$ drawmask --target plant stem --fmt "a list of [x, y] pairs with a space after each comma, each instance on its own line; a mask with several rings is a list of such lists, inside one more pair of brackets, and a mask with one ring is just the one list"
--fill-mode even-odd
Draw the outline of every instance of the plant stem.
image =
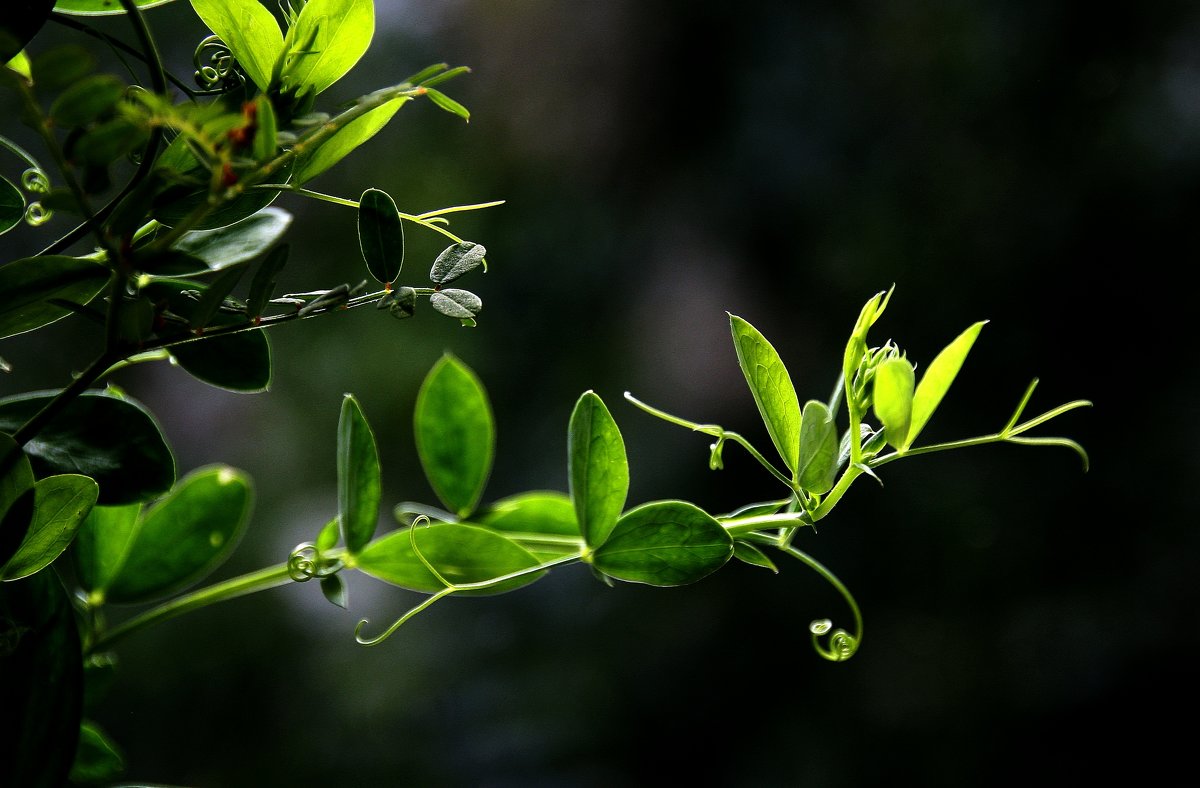
[[114, 362], [119, 359], [105, 352], [96, 359], [65, 388], [56, 395], [12, 435], [18, 445], [23, 445], [35, 437], [39, 431], [73, 400], [104, 374]]
[[85, 656], [112, 646], [115, 642], [128, 635], [152, 625], [207, 606], [295, 582], [289, 575], [288, 564], [283, 564], [267, 568], [225, 581], [177, 598], [139, 615], [103, 633], [86, 649]]

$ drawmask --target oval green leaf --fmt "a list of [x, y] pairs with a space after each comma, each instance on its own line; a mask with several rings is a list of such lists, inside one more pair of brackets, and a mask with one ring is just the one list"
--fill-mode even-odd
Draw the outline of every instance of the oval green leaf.
[[197, 379], [216, 387], [240, 393], [258, 393], [268, 390], [272, 374], [271, 349], [265, 331], [243, 331], [236, 333], [211, 337], [172, 346], [169, 351], [174, 362]]
[[472, 522], [502, 533], [520, 544], [536, 556], [552, 558], [578, 551], [582, 546], [573, 503], [567, 495], [559, 492], [539, 492], [514, 495], [491, 504], [472, 518]]
[[472, 292], [459, 289], [449, 288], [430, 295], [430, 307], [442, 314], [465, 321], [473, 319], [482, 309], [482, 300]]
[[172, 248], [192, 257], [202, 260], [213, 270], [219, 270], [250, 261], [263, 254], [278, 240], [282, 237], [292, 222], [293, 216], [281, 208], [267, 207], [239, 221], [216, 229], [192, 231], [185, 234]]
[[925, 371], [914, 393], [911, 426], [902, 448], [908, 449], [926, 425], [956, 377], [982, 328], [989, 321], [980, 321], [969, 327], [939, 353]]
[[388, 102], [366, 113], [347, 124], [299, 160], [294, 171], [294, 182], [302, 185], [336, 164], [354, 150], [369, 140], [382, 129], [408, 99], [406, 96]]
[[32, 522], [34, 507], [34, 498], [30, 493], [34, 489], [35, 479], [29, 458], [9, 435], [0, 433], [0, 568], [11, 558], [23, 541]]
[[26, 535], [16, 552], [0, 572], [0, 577], [7, 582], [34, 574], [50, 564], [62, 554], [75, 536], [77, 530], [94, 505], [98, 495], [98, 485], [90, 477], [78, 475], [56, 475], [38, 481], [34, 488], [34, 512], [32, 522]]
[[24, 216], [26, 202], [22, 192], [13, 184], [5, 178], [0, 177], [0, 234], [4, 234], [21, 222]]
[[739, 363], [769, 434], [788, 470], [795, 474], [797, 470], [801, 420], [800, 404], [792, 381], [785, 366], [775, 349], [757, 329], [740, 317], [730, 315], [731, 330]]
[[778, 575], [778, 569], [774, 562], [755, 545], [747, 541], [737, 540], [734, 545], [733, 552], [734, 557], [741, 561], [750, 565], [766, 569]]
[[[119, 0], [59, 0], [54, 6], [55, 11], [70, 15], [89, 16], [114, 15], [126, 13]], [[136, 6], [140, 9], [147, 9], [173, 2], [175, 0], [135, 0]]]
[[875, 371], [874, 380], [873, 408], [876, 416], [883, 425], [887, 443], [896, 448], [906, 445], [912, 417], [915, 374], [911, 363], [904, 358], [896, 357], [887, 360], [878, 365]]
[[569, 489], [581, 535], [588, 547], [595, 549], [604, 544], [617, 523], [626, 500], [629, 488], [629, 470], [625, 446], [619, 429], [601, 398], [589, 390], [578, 399], [571, 416], [568, 433], [568, 471]]
[[144, 512], [132, 547], [106, 594], [108, 600], [117, 603], [142, 602], [176, 592], [198, 581], [218, 566], [232, 550], [244, 531], [249, 518], [253, 495], [250, 480], [243, 472], [227, 466], [211, 466], [194, 471], [183, 479], [167, 496]]
[[434, 262], [430, 274], [430, 280], [436, 284], [448, 284], [468, 272], [481, 265], [486, 255], [486, 250], [483, 245], [465, 241], [450, 246], [441, 252]]
[[82, 712], [83, 656], [75, 615], [63, 584], [51, 573], [43, 572], [20, 581], [0, 584], [0, 707], [0, 719], [8, 733], [0, 737], [0, 785], [34, 788], [58, 788], [64, 784], [76, 752]]
[[111, 111], [124, 94], [127, 86], [118, 78], [109, 74], [100, 74], [84, 78], [68, 87], [52, 104], [49, 111], [49, 121], [58, 127], [68, 129], [85, 126]]
[[119, 573], [133, 545], [141, 524], [140, 516], [142, 505], [137, 503], [121, 506], [94, 506], [77, 532], [72, 549], [78, 584], [86, 591], [98, 594], [101, 600], [106, 589]]
[[351, 554], [357, 553], [371, 541], [377, 527], [381, 497], [381, 472], [375, 437], [358, 403], [352, 395], [346, 394], [343, 400], [338, 427], [337, 452], [338, 508], [342, 540]]
[[801, 487], [811, 493], [824, 494], [833, 487], [836, 473], [839, 447], [836, 425], [828, 407], [820, 401], [810, 400], [805, 404], [801, 423], [797, 475]]
[[63, 256], [45, 256], [16, 260], [0, 268], [0, 339], [33, 330], [54, 322], [70, 314], [72, 310], [50, 303], [50, 298], [86, 304], [99, 294], [109, 279], [110, 273], [106, 267], [92, 260]]
[[395, 281], [401, 270], [404, 261], [405, 243], [403, 227], [395, 203], [386, 192], [374, 188], [365, 190], [360, 199], [357, 224], [361, 253], [371, 276], [381, 283], [389, 284]]
[[[498, 533], [481, 527], [457, 523], [438, 523], [434, 525], [396, 531], [378, 539], [358, 555], [358, 569], [374, 577], [403, 588], [426, 593], [435, 593], [447, 587], [428, 568], [421, 558], [435, 569], [448, 582], [456, 585], [482, 583], [539, 566], [536, 557], [512, 540]], [[545, 571], [537, 571], [506, 580], [493, 586], [460, 592], [465, 595], [480, 596], [502, 593], [535, 582]], [[420, 555], [412, 549], [414, 538]]]
[[[281, 89], [286, 92], [295, 91], [298, 95], [310, 92], [317, 94], [325, 90], [351, 69], [368, 49], [374, 33], [374, 0], [308, 0], [287, 35], [288, 59], [281, 71]], [[300, 47], [305, 48], [302, 53], [291, 51]]]
[[212, 31], [224, 41], [245, 72], [259, 89], [265, 92], [269, 89], [274, 65], [283, 50], [284, 37], [277, 21], [270, 11], [257, 0], [191, 0], [191, 4], [199, 17]]
[[658, 501], [636, 507], [620, 518], [608, 539], [595, 551], [592, 561], [595, 568], [606, 575], [621, 580], [658, 586], [677, 586], [695, 582], [723, 566], [733, 553], [733, 541], [723, 527], [712, 517], [692, 504], [681, 501]]
[[[24, 447], [38, 476], [77, 473], [92, 477], [100, 486], [98, 504], [110, 505], [149, 500], [169, 490], [175, 479], [175, 461], [158, 425], [148, 411], [134, 400], [99, 392], [87, 392], [70, 403]], [[57, 391], [19, 394], [0, 400], [0, 431], [12, 433], [52, 399]]]
[[421, 464], [437, 496], [448, 509], [461, 517], [468, 517], [478, 503], [492, 465], [495, 440], [494, 420], [485, 390], [474, 373], [453, 355], [447, 353], [435, 365], [427, 376], [418, 394], [414, 417], [415, 441]]

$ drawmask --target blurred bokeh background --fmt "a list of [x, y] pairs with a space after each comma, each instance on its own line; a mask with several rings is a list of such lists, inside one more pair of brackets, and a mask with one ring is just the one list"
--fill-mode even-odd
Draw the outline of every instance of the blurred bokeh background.
[[[409, 212], [502, 198], [504, 206], [454, 218], [457, 233], [488, 246], [490, 271], [463, 282], [486, 303], [476, 330], [424, 309], [402, 324], [370, 308], [283, 327], [271, 335], [277, 363], [270, 393], [248, 397], [208, 388], [170, 367], [137, 369], [118, 380], [158, 414], [183, 472], [213, 461], [239, 465], [257, 480], [257, 506], [249, 533], [218, 579], [281, 561], [335, 512], [335, 431], [342, 392], [355, 392], [380, 438], [387, 501], [435, 501], [415, 459], [410, 414], [421, 377], [446, 350], [478, 371], [492, 398], [500, 436], [486, 501], [529, 489], [566, 489], [566, 420], [579, 393], [594, 388], [612, 408], [630, 449], [632, 503], [682, 497], [717, 513], [778, 494], [772, 480], [733, 446], [720, 473], [707, 470], [707, 440], [645, 416], [621, 400], [624, 390], [690, 419], [724, 424], [769, 447], [728, 338], [728, 311], [761, 328], [787, 361], [802, 399], [827, 397], [860, 304], [894, 283], [897, 291], [872, 339], [893, 338], [922, 363], [975, 319], [992, 320], [924, 438], [931, 441], [991, 432], [1003, 424], [1032, 376], [1041, 380], [1030, 414], [1078, 397], [1096, 402], [1049, 427], [1082, 441], [1093, 457], [1088, 475], [1069, 451], [1002, 446], [914, 459], [884, 468], [884, 488], [862, 480], [818, 531], [796, 541], [848, 583], [866, 615], [864, 646], [848, 664], [828, 664], [813, 654], [806, 625], [815, 617], [850, 623], [842, 600], [809, 570], [783, 560], [779, 576], [739, 564], [683, 589], [607, 588], [576, 566], [511, 595], [440, 603], [376, 649], [356, 646], [351, 632], [361, 616], [380, 629], [418, 598], [359, 576], [350, 579], [350, 613], [327, 604], [315, 584], [276, 590], [170, 622], [119, 645], [120, 676], [97, 719], [125, 749], [131, 779], [195, 786], [621, 786], [660, 785], [798, 786], [1071, 784], [1192, 769], [1186, 718], [1197, 691], [1196, 365], [1186, 319], [1200, 184], [1200, 9], [1166, 0], [1105, 14], [1073, 2], [812, 2], [379, 0], [375, 45], [355, 70], [324, 97], [327, 108], [442, 60], [474, 69], [445, 88], [472, 110], [469, 125], [423, 102], [407, 105], [383, 133], [312, 186], [346, 198], [378, 186]], [[303, 291], [362, 279], [352, 210], [281, 198], [295, 218], [283, 288]], [[91, 351], [94, 337], [65, 325], [0, 346], [15, 372], [0, 378], [0, 393], [60, 385]], [[147, 12], [174, 72], [186, 77], [203, 30], [184, 1]], [[411, 228], [404, 280], [420, 285], [443, 239]], [[63, 224], [5, 237], [6, 258], [37, 249]], [[36, 44], [79, 39], [53, 24]], [[101, 20], [102, 28], [126, 36], [121, 20]]]

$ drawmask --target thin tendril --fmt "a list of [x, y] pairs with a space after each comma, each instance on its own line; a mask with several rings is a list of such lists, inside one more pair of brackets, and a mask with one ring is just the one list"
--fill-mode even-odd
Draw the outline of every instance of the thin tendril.
[[227, 44], [218, 35], [210, 35], [201, 41], [193, 53], [193, 64], [195, 68], [194, 79], [202, 89], [198, 95], [218, 95], [243, 87], [246, 77]]
[[[829, 619], [814, 620], [809, 626], [814, 648], [820, 656], [830, 661], [837, 662], [848, 660], [860, 648], [863, 637], [863, 624], [860, 610], [855, 600], [843, 583], [825, 567], [810, 556], [790, 545], [777, 545], [780, 550], [796, 558], [814, 570], [835, 588], [844, 598], [852, 611], [855, 623], [855, 634], [841, 628], [835, 629]], [[821, 642], [822, 636], [827, 638], [827, 645]]]

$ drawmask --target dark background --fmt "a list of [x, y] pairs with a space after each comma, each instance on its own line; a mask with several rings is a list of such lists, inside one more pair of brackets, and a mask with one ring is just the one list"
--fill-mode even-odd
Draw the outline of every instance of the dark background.
[[[476, 330], [424, 310], [404, 324], [368, 309], [279, 328], [272, 336], [277, 362], [271, 393], [246, 397], [204, 387], [175, 368], [142, 369], [119, 380], [158, 415], [184, 471], [218, 460], [242, 467], [257, 479], [257, 512], [241, 548], [217, 578], [281, 561], [335, 512], [334, 438], [341, 393], [355, 392], [380, 438], [387, 501], [434, 501], [412, 450], [411, 409], [421, 377], [449, 349], [480, 373], [497, 411], [499, 450], [486, 501], [527, 489], [566, 489], [566, 420], [579, 393], [594, 388], [610, 405], [627, 441], [633, 478], [630, 503], [681, 497], [717, 512], [780, 494], [771, 479], [734, 446], [721, 473], [707, 470], [707, 440], [649, 418], [620, 400], [623, 390], [691, 419], [722, 424], [769, 448], [729, 340], [726, 310], [746, 318], [774, 341], [803, 399], [827, 397], [860, 304], [894, 282], [897, 291], [872, 340], [895, 339], [921, 364], [975, 319], [992, 320], [923, 439], [944, 440], [997, 430], [1033, 376], [1042, 378], [1029, 414], [1081, 397], [1096, 402], [1042, 431], [1078, 438], [1092, 454], [1090, 474], [1066, 450], [994, 446], [900, 462], [854, 487], [833, 516], [796, 542], [850, 585], [866, 615], [865, 643], [850, 663], [828, 664], [813, 654], [806, 625], [815, 617], [850, 624], [843, 602], [809, 570], [783, 559], [779, 576], [739, 564], [681, 590], [599, 585], [581, 566], [556, 571], [537, 585], [502, 597], [442, 602], [374, 650], [355, 645], [351, 632], [361, 616], [378, 630], [418, 598], [360, 576], [350, 577], [351, 613], [328, 606], [314, 584], [269, 592], [172, 621], [120, 644], [121, 675], [97, 718], [125, 750], [131, 779], [203, 786], [334, 785], [529, 786], [698, 785], [793, 786], [1073, 784], [1191, 772], [1190, 710], [1197, 695], [1196, 348], [1189, 330], [1200, 151], [1200, 13], [1191, 2], [1147, 2], [1112, 13], [1070, 2], [594, 2], [381, 0], [375, 45], [357, 68], [323, 98], [327, 108], [442, 60], [474, 69], [445, 88], [473, 111], [469, 126], [422, 101], [405, 107], [389, 128], [313, 187], [350, 198], [375, 185], [409, 212], [500, 198], [505, 206], [455, 218], [453, 230], [488, 246], [491, 271], [463, 282], [486, 302]], [[285, 289], [306, 290], [362, 279], [352, 210], [290, 198], [277, 203], [296, 214]], [[4, 392], [57, 385], [93, 351], [94, 338], [61, 326], [0, 346], [17, 371], [0, 380]], [[186, 2], [146, 13], [179, 75], [203, 32]], [[419, 286], [443, 239], [413, 228], [404, 279]], [[39, 248], [53, 232], [6, 236], [7, 258]], [[51, 25], [35, 45], [74, 37]]]

